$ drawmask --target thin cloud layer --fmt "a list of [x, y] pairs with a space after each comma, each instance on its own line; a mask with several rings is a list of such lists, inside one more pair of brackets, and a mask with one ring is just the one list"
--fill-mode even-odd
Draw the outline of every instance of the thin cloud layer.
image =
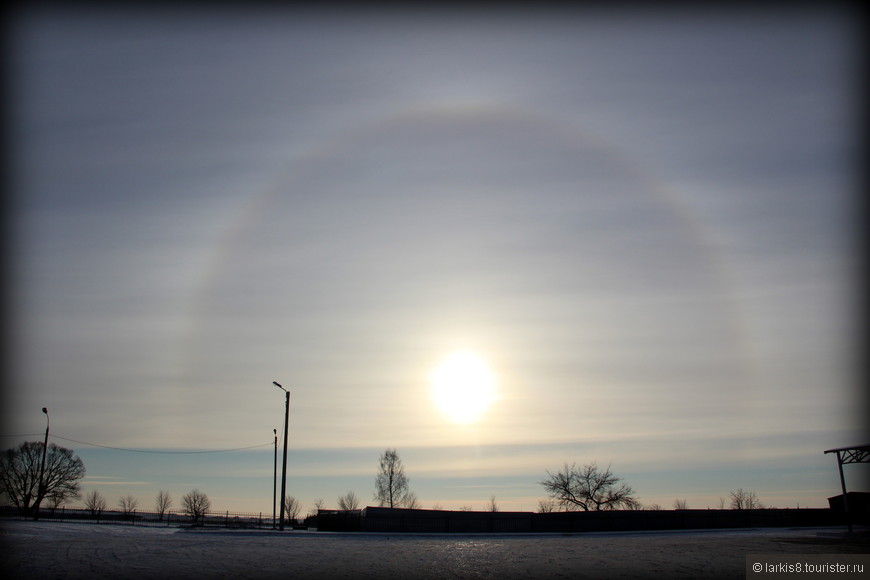
[[[301, 449], [541, 445], [582, 447], [597, 441], [670, 441], [684, 433], [703, 442], [695, 453], [716, 453], [716, 440], [773, 436], [785, 456], [795, 452], [789, 437], [809, 430], [808, 455], [861, 435], [862, 420], [854, 415], [852, 255], [854, 188], [854, 39], [847, 15], [834, 11], [772, 15], [763, 12], [667, 15], [601, 13], [478, 15], [377, 13], [343, 16], [289, 10], [273, 17], [114, 12], [25, 11], [13, 21], [13, 133], [14, 383], [7, 412], [13, 433], [38, 432], [42, 405], [52, 409], [52, 428], [67, 437], [124, 448], [230, 448], [267, 442], [282, 420], [281, 395], [269, 383], [277, 379], [292, 390], [291, 443]], [[487, 360], [498, 382], [498, 396], [472, 432], [445, 424], [428, 395], [426, 378], [438, 361], [455, 349], [473, 349]], [[752, 463], [751, 444], [732, 452]]]

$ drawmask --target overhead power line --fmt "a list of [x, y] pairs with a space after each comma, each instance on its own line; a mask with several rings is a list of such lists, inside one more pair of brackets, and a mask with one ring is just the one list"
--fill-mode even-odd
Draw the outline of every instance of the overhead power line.
[[[103, 445], [81, 441], [52, 434], [48, 434], [50, 438], [58, 439], [85, 445], [102, 448], [127, 452], [143, 453], [166, 454], [196, 454], [219, 453], [237, 451], [272, 446], [273, 442], [262, 444], [229, 449], [209, 450], [173, 451], [167, 450], [156, 450], [134, 449]], [[6, 436], [10, 438], [41, 436], [43, 434], [24, 434], [20, 435]]]

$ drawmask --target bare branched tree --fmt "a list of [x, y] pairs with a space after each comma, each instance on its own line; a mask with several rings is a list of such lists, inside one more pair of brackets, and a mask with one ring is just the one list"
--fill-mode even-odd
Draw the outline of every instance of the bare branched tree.
[[72, 500], [72, 499], [81, 497], [80, 493], [67, 490], [57, 490], [56, 492], [47, 496], [46, 499], [52, 512], [58, 508]]
[[673, 508], [676, 510], [684, 510], [689, 509], [687, 500], [683, 499], [675, 499], [673, 503]]
[[86, 495], [85, 502], [85, 507], [90, 513], [92, 518], [96, 518], [100, 516], [102, 512], [106, 509], [107, 505], [105, 498], [100, 494], [98, 490], [93, 490]]
[[557, 504], [554, 500], [550, 499], [541, 499], [538, 503], [538, 513], [551, 513], [557, 510]]
[[78, 482], [85, 474], [84, 463], [70, 450], [50, 443], [47, 449], [44, 472], [42, 468], [42, 460], [45, 447], [44, 442], [25, 442], [15, 448], [6, 450], [0, 456], [0, 495], [8, 497], [12, 504], [23, 514], [37, 514], [41, 503], [48, 498], [56, 496], [61, 502], [80, 497], [80, 486]]
[[499, 511], [499, 507], [496, 501], [496, 499], [495, 495], [491, 495], [490, 501], [487, 508], [487, 511], [492, 512], [497, 512]]
[[159, 520], [162, 521], [165, 514], [170, 508], [172, 504], [172, 500], [171, 496], [168, 491], [160, 490], [156, 497], [155, 503], [155, 507], [159, 517]]
[[296, 522], [298, 518], [301, 511], [301, 504], [295, 497], [291, 496], [287, 496], [284, 503], [285, 511], [285, 515], [288, 521], [292, 523]]
[[403, 497], [403, 507], [410, 509], [421, 509], [421, 504], [418, 499], [415, 493], [410, 491]]
[[131, 495], [122, 496], [119, 500], [119, 507], [125, 516], [129, 516], [137, 509], [138, 505], [138, 500]]
[[340, 510], [355, 510], [359, 509], [359, 501], [357, 497], [353, 491], [349, 491], [347, 494], [338, 498], [338, 506]]
[[205, 516], [210, 509], [211, 505], [210, 501], [207, 495], [198, 489], [194, 489], [182, 497], [182, 505], [185, 512], [193, 518], [195, 523]]
[[407, 507], [419, 505], [415, 495], [409, 491], [409, 481], [404, 472], [404, 466], [395, 449], [386, 449], [379, 461], [379, 470], [376, 480], [376, 490], [373, 498], [382, 507]]
[[738, 488], [738, 490], [730, 492], [731, 503], [730, 501], [731, 509], [740, 510], [759, 509], [763, 508], [754, 491], [745, 491], [741, 488]]
[[318, 511], [324, 509], [325, 501], [321, 498], [314, 499], [311, 515], [317, 515]]
[[570, 465], [566, 463], [563, 470], [553, 474], [548, 471], [548, 478], [541, 482], [550, 497], [563, 509], [567, 511], [577, 510], [592, 511], [622, 509], [631, 509], [637, 505], [638, 501], [632, 488], [626, 484], [620, 484], [621, 479], [612, 473], [610, 466], [602, 470], [594, 463], [579, 468], [574, 464]]

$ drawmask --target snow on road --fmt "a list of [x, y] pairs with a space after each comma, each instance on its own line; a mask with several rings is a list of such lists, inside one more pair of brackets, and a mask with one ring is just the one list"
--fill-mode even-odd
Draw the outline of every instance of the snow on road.
[[772, 529], [642, 533], [606, 533], [567, 535], [398, 535], [178, 529], [49, 522], [9, 521], [0, 523], [0, 538], [5, 560], [3, 568], [8, 578], [128, 579], [184, 577], [214, 579], [339, 578], [744, 578], [745, 554], [778, 553], [828, 553], [857, 550], [853, 545], [833, 538], [825, 539], [818, 529]]

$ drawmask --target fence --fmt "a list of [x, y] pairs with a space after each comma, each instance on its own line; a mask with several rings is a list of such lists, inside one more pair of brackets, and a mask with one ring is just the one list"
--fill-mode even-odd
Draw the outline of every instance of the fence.
[[[140, 526], [165, 526], [169, 527], [196, 526], [245, 529], [273, 529], [273, 521], [271, 514], [223, 511], [225, 512], [209, 512], [196, 518], [181, 511], [169, 510], [162, 514], [155, 512], [135, 510], [129, 513], [118, 510], [108, 510], [92, 511], [87, 509], [59, 507], [54, 509], [44, 508], [40, 509], [39, 519], [44, 520], [68, 522], [83, 522]], [[0, 517], [7, 519], [33, 519], [33, 516], [22, 515], [15, 507], [0, 507]], [[299, 522], [289, 522], [295, 527]], [[276, 527], [278, 521], [276, 517], [274, 523]]]
[[[819, 526], [845, 525], [844, 513], [829, 509], [698, 510], [657, 510], [543, 513], [519, 512], [490, 512], [400, 509], [368, 507], [362, 510], [320, 510], [316, 516], [307, 518], [301, 525], [298, 520], [289, 522], [289, 528], [312, 527], [324, 531], [401, 532], [416, 533], [558, 533], [616, 531]], [[236, 512], [210, 512], [197, 518], [179, 511], [168, 511], [161, 516], [158, 512], [106, 510], [96, 513], [86, 509], [61, 507], [56, 509], [43, 508], [39, 517], [43, 520], [141, 526], [194, 526], [239, 529], [273, 529], [272, 514]], [[32, 519], [32, 516], [23, 516], [14, 508], [0, 506], [0, 517], [8, 519]], [[856, 523], [870, 523], [865, 512], [862, 517], [854, 519]]]
[[321, 510], [318, 514], [318, 529], [332, 531], [406, 532], [415, 533], [534, 533], [543, 532], [558, 533], [612, 531], [699, 529], [768, 527], [826, 526], [843, 524], [843, 514], [829, 509], [698, 510], [654, 510], [537, 513], [525, 512], [488, 512], [399, 509], [368, 507], [362, 510], [347, 512]]

